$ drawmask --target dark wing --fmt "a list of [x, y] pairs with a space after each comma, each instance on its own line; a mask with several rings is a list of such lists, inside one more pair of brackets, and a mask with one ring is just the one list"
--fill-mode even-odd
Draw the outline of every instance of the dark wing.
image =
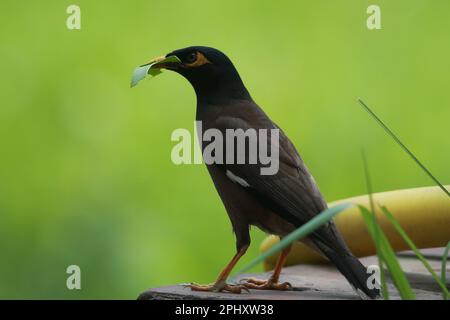
[[[225, 129], [240, 129], [244, 130], [251, 129], [279, 129], [279, 171], [273, 175], [261, 175], [261, 168], [265, 166], [259, 163], [254, 165], [248, 164], [228, 164], [219, 165], [231, 179], [240, 184], [250, 193], [267, 206], [274, 212], [297, 227], [302, 225], [327, 208], [326, 204], [314, 180], [293, 145], [283, 132], [264, 113], [258, 106], [254, 105], [250, 112], [248, 109], [234, 109], [234, 112], [220, 115], [211, 123], [211, 127], [218, 129], [226, 136]], [[334, 224], [330, 223], [314, 232], [314, 238], [331, 247], [340, 247], [340, 237], [336, 235]], [[270, 138], [266, 140], [269, 145], [266, 150], [270, 150]], [[248, 161], [248, 152], [246, 156]]]
[[[312, 177], [292, 144], [283, 132], [274, 124], [270, 120], [266, 122], [262, 118], [256, 123], [251, 123], [241, 118], [236, 118], [228, 116], [221, 116], [216, 121], [216, 128], [223, 132], [227, 129], [242, 129], [245, 131], [249, 129], [279, 129], [279, 169], [277, 173], [273, 175], [261, 175], [261, 168], [268, 166], [258, 163], [253, 165], [248, 163], [248, 154], [246, 154], [246, 164], [224, 164], [222, 168], [231, 172], [233, 176], [243, 179], [249, 184], [249, 188], [253, 192], [259, 193], [262, 196], [270, 199], [285, 209], [291, 216], [288, 220], [296, 225], [300, 225], [306, 222], [326, 208], [326, 205], [321, 194]], [[271, 144], [270, 136], [267, 140], [267, 150], [270, 150]], [[250, 149], [246, 147], [247, 152]]]

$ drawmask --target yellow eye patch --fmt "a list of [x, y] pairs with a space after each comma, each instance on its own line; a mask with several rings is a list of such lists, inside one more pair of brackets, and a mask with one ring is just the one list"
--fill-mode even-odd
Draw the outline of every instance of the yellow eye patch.
[[186, 64], [184, 65], [191, 68], [194, 67], [198, 67], [210, 63], [208, 64], [212, 63], [200, 52], [197, 52], [197, 59], [192, 63]]

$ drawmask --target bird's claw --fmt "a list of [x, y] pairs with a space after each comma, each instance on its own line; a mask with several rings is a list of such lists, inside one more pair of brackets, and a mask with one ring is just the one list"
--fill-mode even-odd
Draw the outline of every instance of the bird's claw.
[[249, 289], [243, 285], [237, 284], [225, 284], [225, 286], [220, 290], [218, 291], [226, 291], [231, 293], [235, 293], [239, 294], [243, 292], [241, 291], [247, 291], [245, 292], [250, 293]]
[[292, 285], [288, 282], [280, 283], [271, 281], [270, 279], [268, 280], [264, 280], [253, 278], [244, 278], [240, 280], [240, 283], [247, 288], [251, 289], [268, 290], [292, 290]]
[[212, 284], [202, 285], [195, 283], [184, 285], [184, 287], [188, 287], [193, 291], [214, 292], [226, 292], [238, 294], [242, 293], [242, 291], [246, 291], [248, 293], [250, 292], [248, 288], [246, 286], [239, 284], [228, 284], [224, 282], [222, 283], [216, 283]]

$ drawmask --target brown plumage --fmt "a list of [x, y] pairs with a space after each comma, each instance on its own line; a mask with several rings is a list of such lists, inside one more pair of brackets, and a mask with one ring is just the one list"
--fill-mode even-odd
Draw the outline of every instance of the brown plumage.
[[[279, 154], [279, 171], [273, 175], [262, 175], [260, 169], [265, 166], [259, 161], [255, 164], [244, 164], [216, 163], [207, 165], [208, 170], [230, 218], [236, 238], [237, 253], [221, 274], [214, 285], [204, 286], [193, 284], [189, 286], [194, 290], [223, 290], [233, 292], [240, 292], [243, 286], [226, 284], [226, 278], [238, 260], [245, 252], [250, 243], [249, 227], [253, 225], [269, 233], [283, 237], [308, 221], [313, 217], [327, 208], [326, 203], [315, 182], [292, 143], [280, 128], [278, 146]], [[175, 71], [184, 76], [194, 87], [197, 97], [197, 120], [202, 122], [202, 130], [217, 129], [226, 137], [226, 129], [269, 129], [279, 129], [253, 100], [244, 85], [239, 75], [230, 60], [218, 50], [206, 47], [191, 47], [174, 51], [166, 56], [176, 55], [182, 62], [158, 66]], [[317, 230], [307, 239], [302, 240], [308, 245], [326, 257], [334, 264], [361, 296], [375, 297], [380, 293], [375, 289], [368, 289], [366, 283], [368, 276], [366, 269], [351, 253], [332, 221]], [[278, 280], [282, 265], [289, 249], [283, 252], [272, 277], [266, 281], [252, 279], [243, 284], [246, 288], [263, 289], [288, 289], [290, 285], [286, 283], [280, 284]], [[227, 150], [224, 146], [223, 152], [225, 160]], [[211, 142], [202, 143], [203, 149]], [[249, 151], [247, 139], [245, 150]], [[202, 63], [195, 63], [200, 57]], [[247, 151], [245, 159], [250, 159]], [[270, 150], [270, 137], [267, 149]]]

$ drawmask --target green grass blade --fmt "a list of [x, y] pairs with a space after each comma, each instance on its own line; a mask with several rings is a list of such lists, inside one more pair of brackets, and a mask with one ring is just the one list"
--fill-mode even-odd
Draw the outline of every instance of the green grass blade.
[[373, 238], [375, 245], [380, 273], [381, 290], [383, 298], [386, 300], [389, 300], [389, 295], [387, 283], [385, 274], [384, 270], [384, 266], [386, 265], [381, 247], [379, 232], [375, 232], [375, 228], [376, 222], [371, 216], [372, 215], [369, 210], [362, 206], [358, 206], [363, 216], [363, 218], [371, 236]]
[[373, 214], [368, 209], [363, 206], [358, 206], [362, 214], [371, 236], [375, 241], [375, 235], [378, 231], [379, 242], [378, 240], [379, 248], [376, 252], [380, 252], [381, 258], [385, 264], [396, 287], [402, 299], [409, 300], [414, 300], [415, 296], [406, 277], [388, 240], [381, 229], [378, 223], [374, 223], [374, 221], [371, 215]]
[[416, 246], [392, 214], [385, 206], [380, 206], [380, 207], [390, 222], [392, 224], [403, 239], [413, 251], [416, 255], [421, 261], [425, 267], [431, 274], [436, 282], [438, 283], [441, 288], [444, 297], [448, 297], [449, 293], [445, 285], [438, 276], [433, 270], [426, 259], [425, 259]]
[[262, 262], [269, 257], [296, 241], [307, 236], [326, 223], [331, 220], [334, 216], [353, 205], [349, 203], [343, 203], [332, 207], [325, 210], [303, 225], [285, 237], [280, 241], [274, 245], [268, 250], [260, 255], [240, 270], [238, 273], [243, 273], [249, 270], [255, 266]]
[[[374, 228], [374, 240], [376, 249], [377, 257], [380, 273], [380, 278], [382, 295], [385, 300], [389, 300], [389, 294], [386, 282], [386, 279], [384, 269], [385, 264], [382, 258], [382, 254], [380, 251], [381, 244], [380, 243], [380, 236], [378, 230], [378, 228]], [[362, 150], [362, 155], [364, 170], [366, 184], [371, 210], [373, 212], [372, 217], [372, 223], [374, 226], [378, 224], [375, 213], [375, 209], [374, 205], [372, 187], [369, 171], [367, 159], [364, 150]]]
[[394, 139], [397, 143], [422, 169], [450, 198], [450, 193], [439, 181], [418, 159], [400, 140], [374, 112], [369, 107], [361, 98], [356, 99], [360, 104], [377, 122], [386, 132], [390, 136]]
[[[446, 265], [449, 252], [450, 248], [450, 240], [444, 251], [444, 253], [442, 259], [441, 274], [441, 278], [442, 282], [446, 285]], [[445, 300], [449, 298], [448, 291], [447, 293], [443, 295], [443, 297]]]

